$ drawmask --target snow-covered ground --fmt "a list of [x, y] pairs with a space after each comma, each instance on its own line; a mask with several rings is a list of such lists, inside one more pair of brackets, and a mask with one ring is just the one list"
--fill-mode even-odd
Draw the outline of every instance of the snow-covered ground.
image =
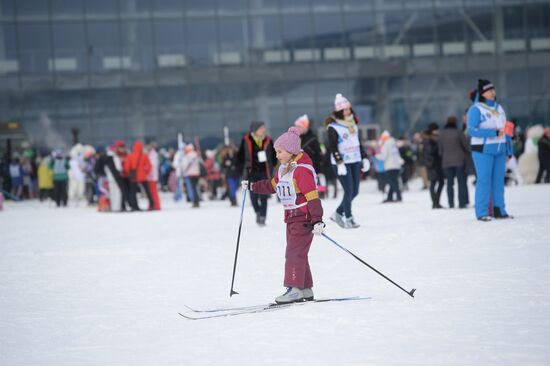
[[[228, 207], [228, 202], [205, 202], [200, 209], [191, 209], [187, 203], [173, 203], [168, 195], [163, 197], [164, 211], [149, 213], [100, 213], [83, 205], [62, 210], [39, 202], [8, 203], [0, 216], [0, 365], [12, 365], [441, 365], [550, 365], [550, 185], [512, 187], [507, 189], [507, 207], [516, 219], [484, 223], [475, 220], [473, 209], [431, 210], [427, 191], [420, 191], [416, 182], [400, 204], [381, 204], [382, 197], [371, 182], [366, 182], [354, 204], [355, 214], [362, 227], [345, 231], [329, 221], [326, 234], [407, 289], [418, 288], [413, 299], [322, 237], [315, 238], [310, 254], [316, 297], [369, 296], [370, 300], [341, 303], [310, 304], [272, 312], [197, 321], [186, 320], [178, 315], [188, 305], [203, 308], [267, 303], [283, 292], [282, 282], [285, 244], [281, 208], [271, 198], [267, 228], [257, 228], [251, 207], [246, 206], [235, 286], [240, 295], [229, 298], [229, 294], [240, 209]], [[336, 206], [337, 200], [324, 200], [326, 219]]]

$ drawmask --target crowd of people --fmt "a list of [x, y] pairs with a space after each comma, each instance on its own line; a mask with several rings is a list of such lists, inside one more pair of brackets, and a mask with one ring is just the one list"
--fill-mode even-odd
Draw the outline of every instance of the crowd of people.
[[[504, 182], [523, 183], [525, 174], [518, 167], [518, 157], [535, 149], [539, 167], [535, 182], [550, 182], [550, 128], [534, 128], [528, 139], [518, 127], [504, 133], [507, 122], [504, 110], [496, 101], [496, 89], [488, 80], [480, 80], [476, 89], [471, 94], [472, 106], [465, 111], [461, 126], [457, 117], [450, 116], [444, 124], [430, 123], [423, 131], [397, 138], [384, 130], [375, 142], [360, 139], [357, 117], [349, 100], [341, 94], [336, 94], [333, 110], [319, 127], [306, 115], [299, 116], [292, 125], [300, 132], [301, 149], [310, 157], [314, 169], [320, 198], [337, 198], [339, 188], [343, 193], [340, 204], [329, 218], [345, 229], [359, 227], [359, 221], [353, 213], [352, 202], [359, 192], [360, 181], [367, 178], [377, 179], [379, 190], [385, 194], [384, 203], [400, 203], [411, 178], [418, 176], [422, 182], [422, 189], [428, 190], [433, 210], [444, 208], [440, 198], [446, 186], [447, 208], [466, 208], [472, 204], [468, 188], [468, 176], [474, 176], [476, 217], [484, 221], [495, 216], [507, 217], [504, 201]], [[175, 201], [186, 201], [194, 208], [198, 208], [204, 200], [228, 199], [230, 206], [237, 206], [237, 190], [242, 179], [254, 182], [272, 178], [278, 164], [273, 140], [267, 133], [267, 123], [254, 120], [239, 144], [225, 143], [214, 149], [204, 151], [190, 143], [179, 142], [178, 148], [158, 148], [154, 142], [146, 145], [136, 140], [130, 150], [122, 139], [105, 148], [97, 149], [89, 145], [76, 144], [69, 151], [59, 148], [42, 155], [32, 148], [4, 155], [1, 161], [2, 192], [6, 198], [16, 200], [28, 199], [53, 200], [57, 206], [67, 206], [68, 201], [97, 206], [99, 211], [119, 211], [161, 210], [159, 191], [171, 192]], [[251, 192], [251, 200], [258, 226], [266, 225], [268, 197]], [[326, 142], [319, 142], [316, 126], [326, 130]]]
[[[383, 131], [376, 141], [362, 142], [358, 127], [359, 121], [350, 101], [341, 94], [336, 94], [332, 111], [323, 121], [327, 138], [324, 144], [320, 143], [313, 129], [314, 122], [306, 115], [299, 116], [287, 130], [274, 140], [268, 135], [266, 122], [254, 120], [238, 145], [226, 143], [213, 150], [204, 151], [190, 143], [179, 142], [178, 149], [157, 149], [157, 144], [134, 141], [132, 149], [128, 150], [124, 141], [118, 140], [104, 149], [95, 149], [91, 146], [75, 145], [67, 155], [60, 147], [44, 157], [38, 157], [31, 148], [21, 154], [14, 154], [2, 163], [3, 191], [12, 199], [53, 199], [57, 206], [67, 206], [68, 200], [86, 200], [89, 205], [97, 205], [99, 211], [153, 211], [162, 209], [158, 191], [170, 191], [175, 202], [187, 200], [192, 208], [200, 208], [201, 201], [227, 198], [231, 206], [238, 206], [236, 196], [239, 185], [244, 192], [243, 201], [249, 191], [258, 226], [266, 226], [269, 195], [275, 195], [284, 208], [284, 221], [286, 225], [286, 246], [283, 285], [288, 289], [274, 300], [279, 304], [313, 300], [313, 279], [308, 256], [314, 235], [323, 235], [325, 226], [322, 199], [330, 196], [326, 186], [332, 185], [335, 199], [338, 182], [344, 191], [340, 203], [329, 218], [344, 229], [354, 229], [361, 226], [352, 205], [359, 192], [361, 180], [371, 177], [378, 180], [378, 189], [385, 194], [382, 204], [400, 204], [411, 177], [418, 175], [429, 194], [433, 209], [442, 209], [441, 195], [446, 185], [448, 207], [463, 209], [469, 207], [468, 176], [475, 175], [474, 216], [482, 222], [513, 218], [506, 210], [504, 190], [506, 182], [520, 183], [524, 174], [518, 166], [532, 158], [535, 150], [539, 167], [535, 182], [550, 182], [550, 128], [530, 130], [526, 138], [507, 119], [504, 109], [497, 100], [495, 87], [490, 81], [481, 79], [471, 94], [472, 105], [464, 112], [462, 127], [455, 116], [448, 117], [442, 128], [435, 122], [429, 124], [424, 131], [415, 133], [410, 140], [406, 137], [394, 138], [389, 131]], [[138, 195], [147, 199], [147, 207], [140, 206]], [[457, 184], [457, 200], [455, 200], [455, 180]]]

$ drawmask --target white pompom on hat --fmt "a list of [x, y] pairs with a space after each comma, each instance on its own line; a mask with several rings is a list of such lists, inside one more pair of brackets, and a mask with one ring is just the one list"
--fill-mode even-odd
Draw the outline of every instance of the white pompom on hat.
[[351, 108], [351, 104], [348, 99], [343, 96], [342, 94], [338, 93], [335, 97], [335, 103], [334, 101], [335, 107], [335, 111], [339, 111], [343, 110], [347, 108]]
[[304, 114], [296, 119], [294, 123], [295, 126], [301, 128], [305, 130], [307, 130], [309, 127], [310, 122], [307, 114]]

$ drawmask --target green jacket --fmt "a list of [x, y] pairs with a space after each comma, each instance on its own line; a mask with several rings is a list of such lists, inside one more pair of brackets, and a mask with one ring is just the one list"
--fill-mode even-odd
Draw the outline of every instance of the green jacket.
[[50, 169], [52, 169], [53, 173], [53, 178], [54, 182], [57, 181], [67, 181], [68, 177], [69, 163], [67, 159], [63, 157], [57, 157], [50, 162]]

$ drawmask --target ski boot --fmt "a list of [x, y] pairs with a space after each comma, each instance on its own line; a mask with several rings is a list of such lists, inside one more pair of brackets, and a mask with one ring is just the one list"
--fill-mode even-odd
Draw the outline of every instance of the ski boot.
[[340, 227], [345, 228], [345, 217], [337, 212], [335, 211], [331, 217], [329, 218], [333, 221], [337, 223]]
[[305, 288], [301, 291], [303, 292], [303, 297], [305, 301], [313, 301], [314, 299], [314, 295], [312, 289], [313, 288]]
[[345, 219], [345, 228], [358, 228], [360, 225], [356, 223], [353, 216], [350, 217]]
[[300, 302], [304, 300], [304, 295], [302, 290], [298, 288], [294, 287], [288, 287], [286, 292], [282, 295], [276, 298], [275, 301], [278, 304], [286, 304], [296, 302]]

